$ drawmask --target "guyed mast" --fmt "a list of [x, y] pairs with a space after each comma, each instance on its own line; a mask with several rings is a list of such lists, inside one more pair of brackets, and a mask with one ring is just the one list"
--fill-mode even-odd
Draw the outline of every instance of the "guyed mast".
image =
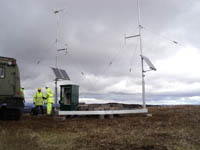
[[[137, 4], [138, 18], [138, 27], [139, 33], [137, 35], [129, 36], [125, 37], [125, 39], [133, 38], [138, 37], [139, 37], [140, 45], [140, 50], [141, 64], [141, 68], [142, 84], [142, 104], [143, 108], [146, 108], [145, 93], [145, 72], [149, 71], [153, 70], [156, 71], [156, 69], [149, 59], [143, 55], [143, 51], [142, 38], [142, 30], [143, 28], [141, 24], [140, 11], [140, 0], [137, 0]], [[151, 70], [147, 70], [145, 71], [144, 69], [144, 61], [146, 62], [150, 69]]]

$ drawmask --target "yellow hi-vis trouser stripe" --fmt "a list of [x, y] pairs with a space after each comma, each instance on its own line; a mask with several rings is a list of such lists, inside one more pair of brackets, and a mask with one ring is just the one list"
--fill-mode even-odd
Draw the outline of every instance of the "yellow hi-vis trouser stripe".
[[50, 115], [52, 111], [52, 103], [47, 103], [47, 114]]

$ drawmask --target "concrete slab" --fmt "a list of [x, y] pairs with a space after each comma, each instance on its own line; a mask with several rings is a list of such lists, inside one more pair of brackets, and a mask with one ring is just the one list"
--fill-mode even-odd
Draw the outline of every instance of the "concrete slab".
[[73, 115], [109, 115], [120, 114], [124, 115], [122, 114], [137, 114], [144, 113], [148, 113], [148, 109], [146, 108], [141, 108], [143, 109], [139, 109], [123, 110], [104, 110], [88, 111], [58, 111], [58, 115], [60, 116]]

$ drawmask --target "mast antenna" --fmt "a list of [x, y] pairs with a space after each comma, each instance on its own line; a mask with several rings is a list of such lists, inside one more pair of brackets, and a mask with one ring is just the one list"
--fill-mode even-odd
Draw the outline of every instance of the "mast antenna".
[[[145, 93], [145, 79], [144, 81], [145, 76], [145, 72], [154, 70], [155, 72], [156, 70], [156, 69], [148, 58], [143, 55], [143, 51], [142, 38], [142, 30], [143, 28], [141, 24], [140, 9], [140, 0], [137, 0], [137, 4], [138, 18], [138, 24], [139, 34], [131, 36], [128, 36], [124, 38], [127, 39], [132, 38], [139, 37], [140, 43], [140, 49], [141, 63], [141, 67], [142, 83], [142, 104], [143, 108], [146, 108]], [[145, 71], [144, 68], [144, 61], [146, 62], [150, 69], [150, 70]]]
[[57, 50], [56, 55], [56, 63], [55, 67], [58, 68], [58, 59], [57, 61], [58, 57], [57, 59], [58, 55], [57, 57], [57, 52], [62, 51], [66, 51], [67, 53], [67, 48], [59, 49], [58, 48], [58, 43], [59, 39], [58, 41], [59, 37], [59, 27], [60, 23], [59, 25], [60, 19], [59, 14], [65, 10], [66, 9], [60, 9], [58, 10], [53, 10], [53, 12], [57, 17], [57, 22], [56, 37], [56, 42], [55, 40], [56, 46], [56, 52]]
[[[65, 48], [58, 49], [58, 45], [59, 31], [59, 23], [60, 19], [59, 16], [60, 12], [63, 12], [64, 10], [65, 9], [61, 9], [59, 10], [53, 10], [53, 12], [57, 17], [57, 22], [56, 37], [56, 42], [55, 40], [56, 44], [56, 62], [55, 67], [57, 68], [54, 68], [54, 73], [58, 75], [59, 74], [61, 76], [59, 73], [58, 64], [58, 59], [57, 61], [58, 53], [59, 52], [65, 51], [67, 54], [67, 47]], [[57, 83], [59, 79], [57, 76], [55, 79], [55, 110], [57, 110], [57, 102], [58, 100], [57, 101], [58, 97], [57, 99], [58, 96]], [[67, 46], [67, 44], [64, 45]], [[64, 71], [59, 71], [62, 72]], [[64, 74], [66, 74], [65, 72]]]

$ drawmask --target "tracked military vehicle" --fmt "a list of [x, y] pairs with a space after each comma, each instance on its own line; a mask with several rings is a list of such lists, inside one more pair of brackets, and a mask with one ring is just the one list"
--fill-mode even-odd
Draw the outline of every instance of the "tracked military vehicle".
[[0, 119], [3, 120], [19, 120], [21, 116], [23, 108], [24, 108], [24, 99], [22, 94], [20, 91], [20, 78], [18, 66], [16, 62], [16, 59], [12, 58], [2, 57], [0, 55]]

